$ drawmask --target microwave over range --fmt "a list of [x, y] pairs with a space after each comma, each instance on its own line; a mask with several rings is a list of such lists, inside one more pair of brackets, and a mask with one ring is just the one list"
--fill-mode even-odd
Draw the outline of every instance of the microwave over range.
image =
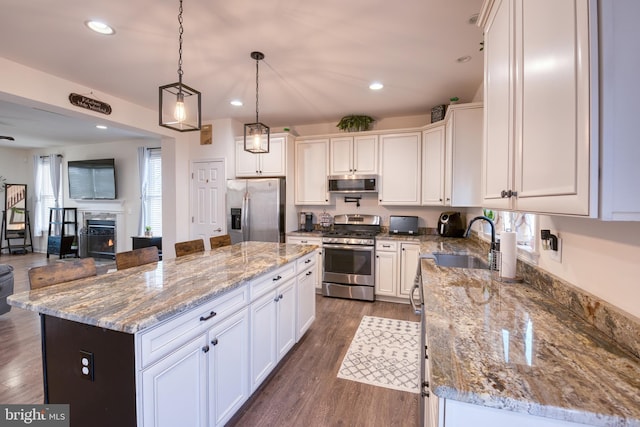
[[336, 175], [328, 177], [328, 188], [330, 192], [339, 193], [374, 193], [378, 192], [378, 175]]

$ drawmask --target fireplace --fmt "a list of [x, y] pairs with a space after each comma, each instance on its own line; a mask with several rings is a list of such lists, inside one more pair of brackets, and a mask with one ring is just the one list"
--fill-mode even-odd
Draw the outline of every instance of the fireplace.
[[116, 247], [116, 220], [94, 219], [87, 219], [85, 230], [86, 252], [86, 256], [96, 258], [102, 258], [115, 259]]

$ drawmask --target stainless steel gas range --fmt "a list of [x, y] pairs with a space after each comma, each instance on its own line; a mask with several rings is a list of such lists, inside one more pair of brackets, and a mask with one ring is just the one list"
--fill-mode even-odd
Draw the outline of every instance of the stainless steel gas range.
[[327, 296], [370, 301], [374, 301], [375, 297], [374, 289], [375, 283], [375, 237], [380, 231], [380, 216], [374, 215], [343, 214], [334, 216], [334, 227], [332, 231], [323, 233], [323, 268], [322, 295]]

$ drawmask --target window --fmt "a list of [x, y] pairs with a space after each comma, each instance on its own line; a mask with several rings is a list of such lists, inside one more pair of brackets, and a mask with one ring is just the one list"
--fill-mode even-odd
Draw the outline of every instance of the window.
[[149, 152], [147, 170], [147, 188], [145, 201], [147, 208], [145, 211], [144, 225], [150, 227], [154, 235], [162, 236], [162, 171], [161, 148], [149, 148]]
[[[533, 262], [536, 262], [536, 252], [537, 248], [535, 247], [537, 231], [537, 218], [535, 214], [505, 211], [493, 211], [488, 209], [484, 209], [483, 214], [494, 220], [497, 236], [503, 231], [515, 231], [517, 234], [517, 243], [519, 256], [526, 258]], [[488, 228], [484, 228], [484, 233], [487, 238], [490, 232]]]

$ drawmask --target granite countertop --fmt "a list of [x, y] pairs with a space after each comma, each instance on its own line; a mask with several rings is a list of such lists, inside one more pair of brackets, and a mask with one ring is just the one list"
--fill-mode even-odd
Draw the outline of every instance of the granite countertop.
[[204, 303], [218, 295], [239, 287], [256, 277], [278, 268], [313, 251], [316, 246], [257, 242], [244, 242], [230, 246], [146, 265], [12, 295], [7, 301], [13, 306], [73, 321], [128, 333], [134, 333], [154, 325], [163, 320]]
[[[430, 388], [437, 396], [484, 406], [599, 426], [640, 426], [640, 360], [601, 332], [551, 298], [525, 283], [509, 284], [492, 279], [491, 272], [484, 270], [439, 267], [432, 259], [422, 259], [421, 264], [425, 302], [426, 328], [431, 370]], [[473, 239], [457, 239], [425, 238], [421, 243], [421, 252], [470, 252], [484, 255], [481, 244]]]

